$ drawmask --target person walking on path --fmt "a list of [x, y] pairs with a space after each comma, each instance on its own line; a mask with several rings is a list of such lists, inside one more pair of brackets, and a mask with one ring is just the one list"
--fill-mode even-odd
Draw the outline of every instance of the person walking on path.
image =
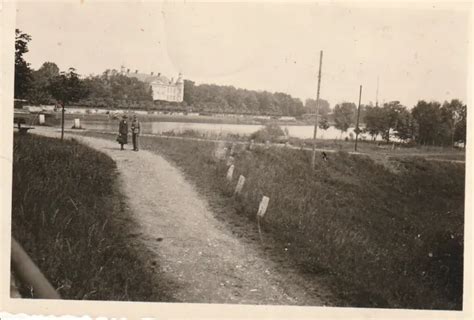
[[128, 127], [127, 116], [125, 115], [123, 115], [122, 119], [119, 124], [119, 134], [117, 138], [117, 140], [121, 146], [121, 150], [124, 150], [124, 144], [127, 144], [128, 142]]
[[140, 132], [140, 123], [138, 120], [136, 115], [134, 115], [133, 118], [131, 125], [132, 134], [133, 148], [134, 151], [138, 151], [138, 139]]

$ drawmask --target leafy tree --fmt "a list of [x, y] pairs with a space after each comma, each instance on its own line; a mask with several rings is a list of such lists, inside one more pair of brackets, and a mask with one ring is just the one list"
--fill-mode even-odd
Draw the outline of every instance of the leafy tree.
[[356, 111], [356, 106], [354, 103], [344, 102], [343, 103], [336, 105], [334, 109], [334, 115], [335, 127], [341, 131], [341, 137], [343, 132], [347, 131], [348, 128], [353, 124], [354, 114]]
[[32, 78], [31, 85], [28, 91], [28, 95], [27, 96], [29, 101], [35, 104], [42, 104], [51, 103], [53, 99], [49, 91], [50, 83], [55, 77], [59, 75], [59, 69], [55, 63], [50, 62], [46, 62], [36, 71], [32, 71]]
[[412, 110], [412, 114], [413, 118], [416, 122], [417, 126], [417, 131], [415, 134], [417, 142], [421, 144], [441, 144], [440, 138], [441, 136], [440, 132], [441, 132], [440, 124], [442, 123], [442, 119], [440, 107], [440, 103], [436, 102], [437, 101], [428, 102], [420, 100], [417, 104]]
[[[464, 125], [464, 133], [465, 131], [465, 120], [466, 107], [459, 99], [454, 99], [450, 101], [452, 102], [445, 101], [441, 109], [441, 116], [443, 123], [443, 129], [446, 129], [445, 135], [450, 137], [449, 141], [452, 146], [456, 140], [456, 131], [458, 127], [462, 127]], [[465, 132], [464, 134], [464, 138], [460, 135], [461, 141], [465, 141]]]
[[194, 93], [195, 82], [188, 80], [184, 80], [184, 94], [183, 99], [186, 103], [188, 106], [192, 106], [194, 103], [194, 98], [193, 100]]
[[467, 106], [463, 104], [459, 111], [459, 117], [456, 123], [454, 135], [454, 141], [457, 142], [463, 142], [465, 148], [466, 140], [466, 131], [467, 111]]
[[280, 92], [274, 93], [241, 89], [230, 86], [222, 86], [207, 84], [196, 85], [189, 80], [185, 80], [184, 97], [185, 104], [198, 111], [213, 112], [245, 113], [275, 115], [284, 115], [299, 116], [305, 112], [303, 104], [299, 99], [294, 98], [290, 95]]
[[76, 102], [82, 99], [88, 95], [88, 90], [84, 83], [78, 76], [74, 68], [69, 68], [68, 72], [62, 72], [56, 76], [50, 81], [49, 90], [52, 96], [56, 101], [56, 102], [62, 106], [61, 136], [61, 140], [63, 140], [64, 132], [64, 114], [65, 106], [72, 102]]
[[73, 102], [76, 102], [84, 98], [89, 94], [88, 89], [84, 84], [84, 83], [79, 77], [74, 68], [70, 68], [67, 72], [62, 72], [53, 78], [50, 83], [49, 87], [49, 91], [54, 99], [63, 106], [65, 106]]
[[402, 117], [408, 112], [405, 107], [401, 105], [399, 101], [391, 101], [393, 102], [385, 103], [382, 109], [382, 137], [388, 142], [390, 142], [390, 134], [391, 130], [395, 130], [399, 126], [402, 131], [402, 127], [399, 123]]
[[150, 108], [152, 105], [152, 91], [150, 85], [135, 78], [124, 75], [107, 69], [101, 76], [92, 76], [84, 79], [83, 83], [89, 93], [87, 99], [81, 99], [80, 103], [91, 106], [110, 107], [117, 107], [126, 108], [132, 106], [136, 108]]
[[24, 60], [23, 55], [28, 52], [28, 42], [31, 41], [31, 36], [25, 33], [18, 29], [15, 29], [15, 63], [14, 86], [14, 98], [25, 98], [27, 94], [31, 81], [31, 70], [28, 63]]
[[252, 112], [252, 110], [256, 110], [260, 107], [258, 105], [259, 103], [259, 99], [258, 101], [256, 93], [257, 92], [253, 91], [244, 90], [244, 101], [246, 108], [246, 109], [248, 112]]
[[394, 128], [396, 137], [403, 141], [406, 141], [413, 138], [413, 118], [411, 114], [408, 110], [404, 109], [402, 109], [398, 115], [398, 119], [397, 120]]
[[285, 115], [296, 116], [300, 115], [304, 113], [304, 107], [301, 101], [298, 99], [293, 98], [292, 96], [284, 93], [283, 93], [278, 92], [273, 94], [273, 95], [275, 99], [280, 113]]
[[259, 102], [259, 110], [258, 110], [260, 114], [271, 114], [275, 113], [276, 109], [276, 102], [273, 96], [270, 92], [264, 91], [262, 92], [258, 92], [257, 94], [257, 98]]
[[[320, 98], [319, 103], [319, 115], [322, 116], [327, 116], [331, 111], [330, 105], [328, 101]], [[305, 112], [308, 113], [313, 113], [314, 115], [316, 108], [316, 99], [306, 99], [305, 104]]]
[[365, 117], [363, 118], [365, 123], [365, 127], [364, 131], [368, 133], [368, 134], [372, 136], [373, 140], [376, 140], [377, 136], [382, 134], [384, 131], [384, 113], [382, 108], [373, 106], [367, 106], [365, 112]]
[[391, 130], [395, 131], [395, 135], [401, 139], [406, 140], [412, 136], [411, 127], [412, 120], [406, 107], [402, 106], [399, 101], [391, 101], [393, 102], [386, 103], [381, 107], [370, 105], [364, 107], [364, 116], [363, 120], [365, 123], [365, 127], [364, 131], [370, 134], [375, 141], [378, 135], [379, 135], [388, 142], [390, 141]]

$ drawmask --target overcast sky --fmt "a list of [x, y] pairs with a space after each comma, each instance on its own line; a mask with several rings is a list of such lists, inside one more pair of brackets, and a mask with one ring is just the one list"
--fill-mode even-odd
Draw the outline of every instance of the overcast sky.
[[321, 98], [329, 100], [332, 106], [343, 101], [358, 102], [359, 84], [363, 85], [362, 103], [375, 102], [377, 77], [380, 77], [379, 101], [398, 100], [411, 108], [419, 99], [442, 101], [456, 97], [466, 102], [470, 31], [469, 10], [467, 6], [456, 7], [407, 4], [405, 8], [381, 6], [373, 7], [343, 3], [320, 4], [222, 3], [152, 3], [148, 2], [118, 3], [95, 3], [86, 0], [66, 3], [20, 3], [17, 8], [17, 27], [32, 36], [26, 60], [37, 70], [45, 60], [55, 62], [63, 70], [73, 66], [80, 74], [101, 73], [107, 69], [120, 69], [120, 65], [143, 72], [160, 72], [172, 78], [182, 71], [185, 78], [200, 83], [216, 83], [250, 89], [286, 92], [301, 99], [316, 98], [319, 51], [324, 50], [321, 91]]

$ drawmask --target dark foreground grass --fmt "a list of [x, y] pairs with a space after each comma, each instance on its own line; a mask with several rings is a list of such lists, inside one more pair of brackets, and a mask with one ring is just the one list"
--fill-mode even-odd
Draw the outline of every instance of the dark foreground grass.
[[[229, 184], [225, 178], [227, 167], [225, 162], [213, 158], [217, 143], [146, 137], [142, 137], [142, 147], [164, 155], [178, 165], [197, 186], [208, 194], [209, 189], [239, 214], [254, 219], [261, 196], [270, 196], [270, 204], [262, 227], [287, 248], [288, 252], [304, 273], [331, 274], [336, 280], [332, 287], [345, 306], [437, 309], [462, 309], [464, 197], [464, 165], [431, 161], [415, 158], [395, 160], [397, 171], [391, 170], [367, 157], [352, 155], [342, 152], [329, 155], [329, 161], [324, 161], [318, 157], [315, 170], [309, 170], [312, 155], [307, 151], [278, 148], [258, 148], [252, 151], [238, 150], [235, 156], [234, 180]], [[247, 178], [241, 196], [232, 196], [236, 181], [241, 173]]]
[[[134, 226], [122, 198], [117, 189], [116, 180], [117, 175], [114, 161], [104, 154], [95, 151], [74, 141], [64, 141], [32, 135], [15, 135], [14, 142], [12, 226], [12, 234], [20, 243], [64, 299], [159, 301], [169, 300], [163, 289], [153, 285], [157, 282], [144, 260], [147, 250], [134, 240], [132, 234]], [[29, 289], [23, 286], [21, 290], [24, 297], [32, 297]]]

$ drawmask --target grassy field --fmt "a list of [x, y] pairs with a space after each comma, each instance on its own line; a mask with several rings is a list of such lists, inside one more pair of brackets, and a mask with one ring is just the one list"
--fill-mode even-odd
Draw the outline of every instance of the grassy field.
[[[270, 196], [270, 204], [263, 223], [264, 231], [279, 241], [274, 245], [284, 247], [304, 273], [334, 275], [333, 289], [345, 306], [446, 309], [458, 309], [462, 307], [464, 196], [464, 165], [428, 161], [418, 158], [405, 158], [391, 159], [392, 165], [390, 169], [366, 156], [352, 155], [342, 152], [331, 154], [328, 161], [324, 161], [318, 156], [315, 171], [309, 170], [311, 156], [308, 151], [279, 148], [257, 148], [251, 152], [239, 147], [235, 156], [234, 180], [229, 184], [225, 178], [227, 167], [225, 161], [216, 160], [213, 155], [218, 144], [213, 142], [201, 142], [151, 137], [141, 137], [141, 147], [163, 155], [180, 167], [203, 193], [219, 199], [210, 203], [218, 203], [244, 218], [254, 219], [261, 196]], [[241, 173], [247, 179], [242, 193], [239, 197], [232, 196], [236, 181]], [[87, 134], [112, 138], [113, 135]]]
[[[12, 233], [64, 299], [158, 301], [165, 301], [169, 299], [164, 292], [165, 282], [158, 282], [150, 265], [151, 261], [145, 262], [147, 250], [134, 240], [134, 225], [122, 197], [116, 187], [116, 167], [112, 159], [74, 141], [67, 140], [62, 143], [57, 139], [48, 138], [31, 135], [15, 135], [14, 143]], [[25, 286], [20, 289], [24, 297], [31, 297], [31, 293]], [[163, 284], [159, 288], [156, 283]]]

